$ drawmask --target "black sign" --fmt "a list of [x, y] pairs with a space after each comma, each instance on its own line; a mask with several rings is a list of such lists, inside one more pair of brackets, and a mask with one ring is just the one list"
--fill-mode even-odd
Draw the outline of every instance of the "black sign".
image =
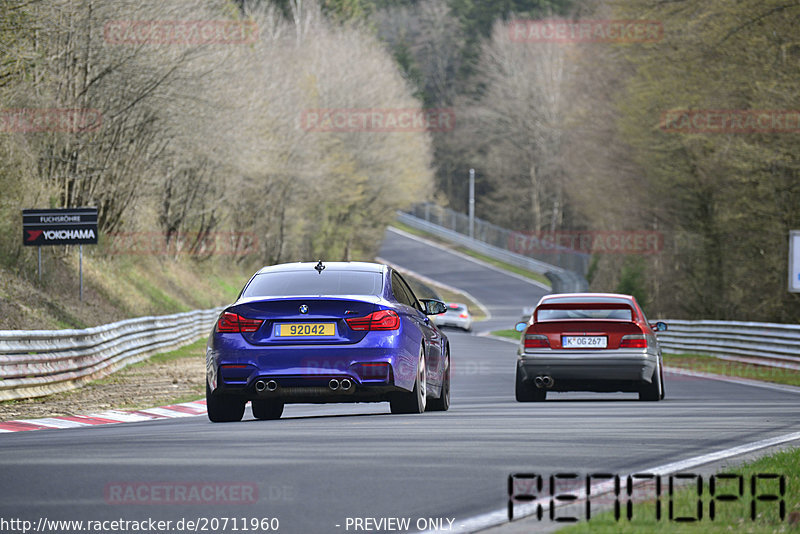
[[23, 245], [28, 246], [66, 245], [73, 244], [96, 244], [98, 240], [98, 213], [97, 208], [76, 208], [72, 209], [28, 209], [22, 211], [23, 219]]

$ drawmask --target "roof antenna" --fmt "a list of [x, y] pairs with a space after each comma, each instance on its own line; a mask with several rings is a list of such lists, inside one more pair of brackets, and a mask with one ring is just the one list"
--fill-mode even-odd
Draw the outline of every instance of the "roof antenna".
[[315, 268], [320, 275], [322, 272], [326, 267], [323, 265], [321, 260], [320, 259], [318, 263], [315, 267]]

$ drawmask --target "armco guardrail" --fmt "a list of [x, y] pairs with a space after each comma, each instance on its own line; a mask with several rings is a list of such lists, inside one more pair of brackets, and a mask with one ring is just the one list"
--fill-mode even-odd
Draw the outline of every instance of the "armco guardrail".
[[748, 322], [718, 321], [705, 320], [699, 321], [665, 320], [669, 329], [658, 334], [659, 342], [665, 352], [692, 352], [710, 354], [736, 361], [746, 361], [757, 359], [761, 364], [794, 369], [800, 369], [800, 325]]
[[558, 266], [512, 252], [492, 245], [417, 217], [408, 213], [397, 212], [397, 221], [412, 227], [429, 233], [452, 243], [462, 246], [504, 262], [537, 273], [546, 275], [553, 285], [553, 292], [559, 293], [588, 291], [588, 283], [583, 276]]
[[109, 374], [118, 369], [146, 358], [155, 353], [185, 345], [208, 333], [222, 307], [163, 316], [141, 317], [81, 330], [0, 331], [0, 401], [41, 396], [76, 388], [86, 382]]
[[[524, 234], [498, 226], [475, 216], [472, 236], [474, 241], [485, 243], [499, 250], [504, 250], [523, 257], [527, 257], [542, 263], [553, 266], [563, 271], [574, 272], [582, 276], [587, 273], [591, 256], [587, 253], [563, 247], [554, 247], [545, 251], [537, 251], [522, 247], [518, 249], [510, 247]], [[465, 237], [470, 238], [470, 219], [468, 215], [431, 203], [421, 203], [413, 206], [408, 210], [408, 214]]]

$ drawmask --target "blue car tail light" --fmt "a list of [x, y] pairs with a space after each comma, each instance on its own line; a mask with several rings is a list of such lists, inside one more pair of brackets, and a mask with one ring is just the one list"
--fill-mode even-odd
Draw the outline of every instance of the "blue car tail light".
[[224, 312], [220, 317], [217, 324], [217, 332], [222, 333], [251, 333], [257, 331], [264, 321], [260, 319], [251, 319], [243, 317], [235, 313], [229, 312]]
[[400, 319], [398, 314], [392, 310], [378, 310], [364, 317], [352, 318], [346, 318], [347, 325], [353, 330], [360, 331], [386, 331], [399, 329], [400, 325]]

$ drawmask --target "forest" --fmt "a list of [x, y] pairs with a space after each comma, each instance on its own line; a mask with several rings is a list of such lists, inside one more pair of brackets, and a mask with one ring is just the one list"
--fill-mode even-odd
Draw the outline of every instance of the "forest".
[[[594, 254], [588, 276], [593, 290], [634, 292], [654, 316], [794, 322], [800, 319], [800, 297], [787, 291], [788, 233], [800, 227], [799, 127], [790, 120], [797, 113], [800, 45], [796, 37], [800, 5], [773, 0], [651, 2], [643, 0], [179, 0], [7, 0], [0, 4], [0, 263], [15, 270], [32, 260], [18, 241], [20, 208], [98, 205], [104, 234], [158, 230], [166, 241], [194, 235], [200, 248], [204, 237], [221, 231], [256, 235], [256, 252], [242, 260], [266, 263], [323, 257], [330, 259], [370, 259], [395, 211], [425, 200], [466, 212], [468, 168], [477, 169], [477, 216], [519, 232], [658, 232], [664, 244], [656, 254]], [[448, 110], [454, 127], [383, 132], [343, 128], [328, 132], [302, 126], [309, 111], [340, 110]], [[109, 33], [109, 24], [151, 21], [231, 21], [256, 34], [222, 43], [180, 44], [131, 39]], [[516, 30], [533, 21], [646, 21], [658, 30], [648, 38], [534, 39]], [[43, 132], [19, 127], [18, 110], [90, 110], [100, 123]], [[708, 128], [718, 114], [745, 121], [763, 112], [772, 118], [768, 128]], [[677, 117], [703, 117], [705, 127], [678, 127]]]

